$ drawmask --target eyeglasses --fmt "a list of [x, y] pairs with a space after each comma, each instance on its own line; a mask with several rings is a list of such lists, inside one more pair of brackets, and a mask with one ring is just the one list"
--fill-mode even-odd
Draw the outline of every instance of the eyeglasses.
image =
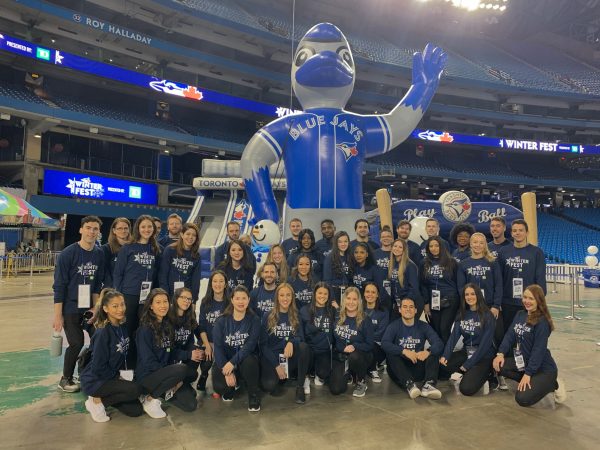
[[179, 298], [184, 300], [188, 302], [192, 302], [193, 299], [190, 297], [183, 296], [179, 296]]
[[119, 227], [115, 228], [115, 231], [129, 231], [129, 228], [127, 227]]

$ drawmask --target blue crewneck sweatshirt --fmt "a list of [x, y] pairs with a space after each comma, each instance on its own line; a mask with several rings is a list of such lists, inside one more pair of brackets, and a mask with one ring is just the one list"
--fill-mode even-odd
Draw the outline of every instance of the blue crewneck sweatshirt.
[[124, 294], [131, 295], [139, 295], [142, 282], [147, 281], [153, 282], [153, 287], [157, 287], [157, 279], [159, 260], [160, 254], [154, 254], [151, 244], [131, 243], [123, 246], [118, 254], [113, 277], [113, 282], [115, 289]]
[[[101, 290], [104, 277], [104, 268], [105, 266], [103, 252], [99, 247], [95, 246], [89, 251], [83, 249], [77, 242], [68, 246], [59, 254], [54, 273], [54, 281], [53, 285], [54, 297], [54, 303], [62, 303], [63, 314], [73, 314], [80, 313], [92, 307], [92, 303], [91, 294], [99, 294]], [[79, 286], [85, 284], [90, 285], [90, 305], [86, 308], [78, 308], [78, 302]]]
[[457, 274], [457, 284], [458, 292], [462, 293], [464, 286], [468, 283], [473, 283], [480, 287], [483, 291], [486, 303], [490, 307], [500, 308], [502, 299], [502, 276], [499, 264], [495, 260], [491, 262], [484, 258], [474, 259], [472, 256], [459, 263]]
[[276, 288], [272, 290], [267, 290], [264, 285], [261, 285], [251, 291], [250, 296], [250, 301], [249, 308], [253, 310], [256, 315], [261, 318], [266, 315], [270, 313], [274, 306], [274, 300], [275, 292]]
[[148, 325], [141, 325], [136, 332], [137, 360], [137, 364], [135, 374], [135, 381], [142, 382], [145, 377], [168, 365], [170, 358], [173, 344], [170, 339], [167, 331], [170, 326], [166, 318], [161, 321], [160, 326], [163, 332], [163, 338], [161, 342], [156, 342], [153, 330]]
[[174, 339], [173, 346], [170, 357], [170, 363], [186, 362], [190, 360], [195, 346], [195, 342], [194, 335], [195, 329], [188, 328], [184, 323], [183, 317], [178, 317], [172, 325], [174, 332]]
[[315, 243], [315, 246], [320, 253], [322, 254], [323, 258], [323, 259], [331, 252], [332, 248], [332, 238], [330, 239], [322, 238]]
[[390, 282], [391, 297], [394, 305], [399, 306], [402, 299], [405, 298], [412, 298], [419, 305], [422, 301], [419, 289], [419, 280], [417, 267], [413, 262], [409, 260], [404, 272], [404, 282], [401, 287], [398, 277], [398, 263], [395, 261]]
[[335, 320], [335, 315], [333, 310], [328, 313], [325, 307], [315, 308], [315, 315], [311, 319], [310, 305], [303, 307], [300, 312], [300, 316], [302, 321], [305, 339], [307, 343], [316, 354], [330, 352], [333, 341], [333, 331]]
[[485, 315], [485, 319], [483, 325], [477, 312], [469, 310], [465, 312], [464, 318], [456, 320], [450, 337], [445, 347], [443, 356], [449, 361], [454, 348], [461, 336], [463, 337], [464, 346], [477, 347], [475, 353], [463, 363], [463, 367], [468, 370], [483, 359], [494, 357], [494, 348], [493, 341], [495, 326], [495, 317], [488, 311]]
[[442, 298], [444, 297], [453, 298], [458, 298], [459, 296], [457, 288], [457, 263], [452, 271], [444, 270], [439, 264], [439, 258], [434, 258], [430, 267], [427, 271], [424, 268], [425, 259], [419, 269], [419, 273], [421, 278], [420, 282], [421, 294], [424, 300], [425, 304], [431, 304], [432, 290], [439, 290]]
[[465, 250], [459, 250], [457, 247], [452, 253], [452, 257], [458, 262], [460, 262], [470, 257], [471, 256], [471, 252], [470, 248], [466, 248]]
[[116, 263], [118, 252], [113, 254], [110, 247], [108, 243], [104, 243], [100, 248], [103, 254], [104, 268], [103, 278], [102, 283], [103, 288], [109, 287], [113, 287], [113, 274]]
[[382, 339], [381, 347], [387, 355], [401, 356], [404, 349], [411, 350], [418, 352], [424, 350], [425, 342], [429, 342], [430, 346], [429, 350], [433, 356], [437, 356], [441, 355], [444, 348], [444, 344], [430, 325], [420, 320], [415, 320], [414, 325], [406, 325], [400, 317], [388, 325]]
[[305, 281], [297, 277], [295, 277], [288, 280], [294, 291], [297, 310], [300, 311], [305, 305], [309, 305], [312, 301], [313, 295], [314, 282]]
[[261, 325], [260, 319], [248, 310], [243, 319], [239, 321], [234, 320], [233, 315], [224, 315], [218, 318], [213, 329], [214, 345], [214, 356], [216, 365], [220, 370], [229, 361], [236, 367], [249, 355], [258, 353], [258, 347]]
[[487, 243], [490, 254], [496, 258], [497, 258], [499, 252], [503, 247], [512, 245], [512, 241], [511, 241], [507, 239], [500, 244], [496, 244], [493, 240]]
[[299, 317], [299, 322], [295, 330], [290, 322], [288, 313], [280, 312], [278, 320], [274, 330], [268, 328], [268, 323], [269, 315], [262, 316], [261, 331], [259, 345], [261, 355], [270, 363], [273, 368], [279, 365], [279, 354], [282, 354], [287, 343], [291, 342], [296, 345], [304, 341], [304, 337], [302, 324]]
[[353, 271], [352, 284], [360, 290], [362, 291], [364, 287], [367, 282], [375, 282], [378, 287], [379, 292], [382, 292], [383, 284], [383, 279], [381, 276], [381, 272], [376, 265], [368, 265], [366, 264], [362, 266], [356, 264]]
[[126, 369], [126, 357], [129, 347], [130, 341], [125, 325], [115, 326], [108, 324], [101, 328], [97, 328], [92, 336], [90, 344], [91, 355], [91, 360], [86, 366], [80, 375], [81, 387], [83, 391], [86, 395], [93, 396], [104, 383], [110, 380], [117, 378], [121, 369]]
[[225, 300], [220, 301], [213, 301], [206, 305], [203, 301], [200, 306], [198, 322], [199, 324], [199, 332], [205, 332], [209, 342], [213, 343], [213, 331], [214, 325], [219, 317], [222, 315], [227, 303]]
[[244, 285], [250, 292], [253, 288], [254, 280], [254, 271], [245, 269], [242, 267], [235, 269], [230, 266], [223, 265], [218, 268], [226, 274], [228, 282], [228, 288], [232, 291], [239, 285]]
[[295, 267], [298, 257], [303, 254], [307, 254], [311, 260], [311, 264], [312, 270], [313, 275], [319, 279], [322, 278], [323, 268], [323, 257], [320, 251], [315, 247], [314, 247], [307, 251], [298, 247], [293, 250], [287, 258], [287, 263], [290, 268]]
[[341, 265], [342, 273], [335, 273], [333, 269], [332, 258], [332, 252], [325, 258], [323, 270], [323, 281], [327, 282], [331, 286], [349, 286], [351, 283], [350, 268], [348, 264], [348, 254], [340, 256], [342, 264]]
[[501, 353], [506, 354], [514, 347], [518, 345], [520, 351], [524, 358], [526, 366], [524, 371], [527, 375], [531, 376], [539, 372], [556, 372], [557, 368], [556, 364], [548, 348], [548, 340], [551, 333], [550, 326], [545, 317], [542, 317], [538, 323], [534, 325], [527, 324], [528, 315], [527, 311], [519, 311], [516, 315], [511, 326], [508, 330], [498, 350]]
[[379, 344], [380, 344], [384, 333], [389, 323], [389, 312], [384, 310], [376, 309], [370, 309], [365, 306], [365, 314], [370, 318], [373, 325], [374, 337], [374, 341]]
[[499, 251], [498, 258], [498, 262], [502, 271], [503, 286], [502, 297], [502, 303], [507, 305], [522, 306], [521, 297], [513, 297], [513, 278], [523, 278], [523, 290], [528, 286], [532, 284], [538, 284], [546, 294], [546, 267], [545, 258], [542, 250], [535, 246], [529, 244], [522, 248], [517, 248], [513, 245], [505, 246]]
[[371, 352], [373, 348], [374, 338], [374, 332], [373, 325], [369, 317], [366, 315], [358, 328], [355, 317], [346, 317], [345, 321], [341, 324], [338, 323], [338, 319], [335, 320], [334, 335], [335, 348], [338, 353], [343, 353], [344, 348], [348, 345], [353, 345], [355, 349], [364, 352]]
[[176, 247], [168, 246], [163, 251], [158, 275], [159, 283], [159, 287], [165, 290], [169, 293], [169, 298], [172, 298], [174, 293], [174, 282], [183, 282], [185, 287], [191, 290], [194, 302], [196, 302], [199, 290], [201, 270], [200, 269], [201, 264], [200, 255], [192, 256], [191, 250], [184, 250], [182, 257], [177, 255]]
[[282, 246], [284, 250], [284, 254], [286, 258], [291, 254], [293, 250], [297, 248], [299, 244], [299, 241], [294, 239], [291, 237], [281, 242], [281, 246]]

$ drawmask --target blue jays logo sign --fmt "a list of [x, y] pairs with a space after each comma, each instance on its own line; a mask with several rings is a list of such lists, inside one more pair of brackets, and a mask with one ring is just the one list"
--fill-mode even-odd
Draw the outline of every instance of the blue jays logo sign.
[[358, 155], [358, 150], [356, 144], [356, 142], [341, 142], [343, 143], [336, 144], [336, 148], [340, 150], [341, 150], [344, 155], [346, 161], [347, 161], [353, 157]]

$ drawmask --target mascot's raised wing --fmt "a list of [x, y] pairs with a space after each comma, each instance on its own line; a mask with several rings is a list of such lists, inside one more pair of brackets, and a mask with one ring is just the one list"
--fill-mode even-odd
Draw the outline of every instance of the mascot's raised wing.
[[304, 112], [280, 118], [261, 128], [248, 143], [242, 156], [241, 169], [249, 199], [257, 220], [279, 221], [279, 214], [269, 175], [269, 166], [283, 157], [285, 165], [287, 184], [286, 218], [300, 217], [305, 228], [320, 229], [320, 221], [326, 218], [333, 219], [338, 230], [352, 230], [356, 219], [362, 217], [363, 207], [362, 173], [364, 160], [391, 150], [407, 138], [419, 122], [437, 89], [446, 59], [443, 49], [428, 44], [422, 53], [415, 53], [413, 60], [413, 83], [406, 95], [387, 115], [357, 115], [343, 109], [352, 93], [355, 79], [355, 67], [350, 47], [343, 33], [334, 24], [322, 23], [311, 28], [299, 42], [292, 66], [292, 86]]

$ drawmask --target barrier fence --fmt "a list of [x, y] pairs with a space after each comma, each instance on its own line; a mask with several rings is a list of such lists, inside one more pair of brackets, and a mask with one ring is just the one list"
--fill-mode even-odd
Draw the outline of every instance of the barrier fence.
[[22, 254], [10, 254], [0, 257], [0, 279], [28, 275], [32, 277], [34, 273], [39, 273], [53, 271], [55, 267], [57, 258], [60, 252], [44, 252], [46, 253]]
[[570, 315], [566, 316], [565, 319], [578, 321], [582, 318], [576, 315], [575, 308], [585, 308], [580, 301], [580, 287], [584, 280], [583, 271], [588, 268], [583, 265], [548, 264], [546, 267], [546, 278], [548, 291], [552, 293], [557, 293], [557, 284], [562, 284], [568, 286], [569, 296], [571, 303], [571, 308]]

